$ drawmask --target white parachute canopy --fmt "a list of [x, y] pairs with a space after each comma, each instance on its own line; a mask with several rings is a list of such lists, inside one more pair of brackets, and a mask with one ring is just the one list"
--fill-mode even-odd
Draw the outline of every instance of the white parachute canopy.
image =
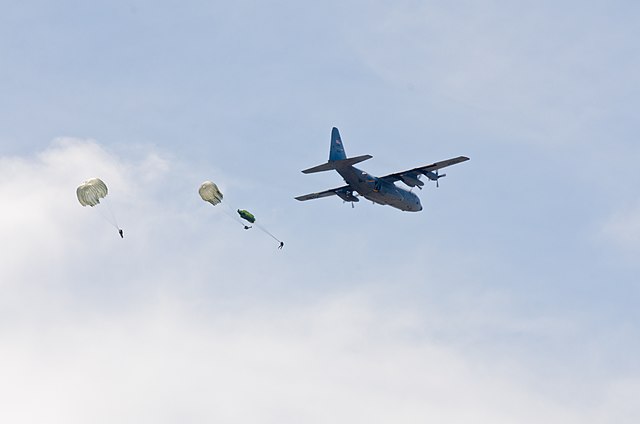
[[100, 203], [100, 199], [104, 198], [108, 193], [108, 189], [105, 183], [98, 178], [91, 178], [80, 185], [76, 191], [79, 202], [83, 206], [95, 206]]
[[89, 206], [93, 207], [99, 205], [102, 198], [105, 202], [106, 210], [102, 210], [103, 206], [96, 208], [103, 217], [107, 221], [118, 230], [119, 234], [123, 239], [123, 231], [119, 226], [115, 215], [109, 206], [106, 197], [108, 193], [108, 189], [105, 183], [100, 178], [92, 178], [82, 183], [77, 189], [76, 192], [79, 203], [83, 206]]
[[199, 189], [199, 193], [201, 197], [204, 201], [208, 202], [215, 206], [221, 202], [223, 198], [223, 194], [220, 191], [216, 184], [210, 181], [206, 181], [201, 184]]

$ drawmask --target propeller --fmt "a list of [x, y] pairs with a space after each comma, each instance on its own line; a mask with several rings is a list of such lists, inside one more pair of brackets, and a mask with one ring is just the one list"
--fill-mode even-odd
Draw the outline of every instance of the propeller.
[[439, 189], [439, 179], [446, 176], [446, 174], [442, 174], [442, 175], [439, 174], [439, 170], [434, 171], [436, 172], [429, 172], [425, 174], [430, 180], [435, 181], [437, 189], [438, 187]]

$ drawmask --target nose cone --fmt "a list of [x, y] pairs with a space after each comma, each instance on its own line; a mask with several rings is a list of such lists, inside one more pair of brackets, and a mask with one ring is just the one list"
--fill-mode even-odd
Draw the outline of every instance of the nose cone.
[[404, 204], [398, 208], [404, 211], [414, 212], [418, 212], [422, 210], [423, 209], [420, 200], [415, 194], [411, 193], [412, 197], [408, 199], [405, 198], [406, 202], [405, 200]]

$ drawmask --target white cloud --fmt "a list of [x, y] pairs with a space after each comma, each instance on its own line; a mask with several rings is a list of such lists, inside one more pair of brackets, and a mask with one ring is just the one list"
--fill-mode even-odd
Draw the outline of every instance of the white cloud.
[[364, 420], [380, 424], [395, 420], [418, 423], [428, 419], [454, 423], [473, 422], [590, 422], [583, 413], [566, 409], [552, 399], [530, 391], [504, 371], [484, 370], [464, 353], [436, 343], [406, 341], [396, 336], [407, 329], [390, 325], [365, 302], [352, 299], [315, 305], [311, 308], [209, 310], [180, 300], [167, 298], [146, 304], [129, 313], [92, 316], [66, 311], [66, 321], [4, 332], [0, 346], [3, 353], [1, 393], [5, 403], [0, 416], [6, 422], [192, 422], [230, 420], [238, 422], [349, 422]]
[[[478, 293], [414, 304], [397, 298], [387, 303], [390, 292], [372, 282], [340, 286], [340, 274], [332, 275], [332, 284], [305, 296], [285, 293], [291, 287], [322, 285], [327, 274], [308, 273], [317, 263], [312, 259], [293, 262], [272, 246], [256, 242], [259, 233], [244, 232], [226, 224], [226, 218], [196, 197], [202, 174], [148, 148], [125, 157], [106, 150], [93, 140], [61, 139], [35, 158], [2, 158], [0, 165], [2, 255], [0, 315], [0, 399], [0, 421], [16, 423], [151, 422], [155, 423], [228, 421], [241, 422], [401, 422], [586, 423], [606, 422], [608, 408], [618, 407], [621, 422], [638, 416], [627, 400], [611, 401], [609, 392], [589, 391], [602, 402], [594, 408], [579, 397], [570, 403], [540, 389], [525, 357], [503, 362], [489, 361], [481, 343], [461, 342], [471, 332], [506, 331], [560, 337], [574, 328], [550, 319], [523, 320], [492, 309], [510, 301], [507, 297]], [[103, 177], [111, 187], [112, 206], [125, 223], [126, 238], [122, 241], [107, 223], [75, 199], [75, 185], [94, 174]], [[623, 382], [606, 380], [620, 392], [638, 383], [631, 377]], [[574, 391], [581, 382], [560, 382], [561, 390]], [[452, 323], [450, 308], [465, 312]]]

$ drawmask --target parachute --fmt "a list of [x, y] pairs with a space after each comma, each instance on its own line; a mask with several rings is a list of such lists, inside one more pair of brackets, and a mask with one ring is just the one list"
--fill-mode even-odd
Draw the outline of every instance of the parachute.
[[[241, 218], [253, 224], [257, 221], [254, 215], [248, 211], [243, 209], [237, 209], [237, 214], [241, 217], [239, 218], [233, 211], [223, 200], [223, 195], [216, 184], [211, 181], [204, 181], [201, 185], [198, 191], [203, 201], [210, 203], [214, 206], [221, 204], [223, 212], [242, 225], [245, 230], [252, 228], [251, 226], [247, 226], [240, 218]], [[258, 228], [279, 242], [279, 249], [285, 244], [278, 239], [260, 224], [255, 224]]]
[[241, 218], [242, 218], [251, 223], [255, 223], [255, 216], [246, 210], [242, 210], [238, 209], [237, 211]]
[[208, 202], [215, 206], [221, 202], [223, 198], [223, 195], [216, 184], [210, 181], [206, 181], [201, 184], [199, 189], [199, 193], [201, 197], [204, 201]]
[[[94, 207], [100, 204], [101, 199], [105, 200], [108, 193], [108, 189], [105, 183], [100, 178], [91, 178], [77, 187], [76, 192], [79, 203], [83, 206], [87, 206]], [[107, 204], [108, 215], [104, 213], [105, 211], [99, 207], [97, 208], [102, 216], [106, 220], [118, 230], [119, 235], [123, 238], [123, 230], [119, 227], [115, 216]]]
[[105, 197], [108, 193], [108, 189], [105, 183], [100, 178], [91, 178], [80, 185], [76, 191], [78, 200], [82, 206], [89, 206], [93, 207], [100, 203], [100, 199]]

